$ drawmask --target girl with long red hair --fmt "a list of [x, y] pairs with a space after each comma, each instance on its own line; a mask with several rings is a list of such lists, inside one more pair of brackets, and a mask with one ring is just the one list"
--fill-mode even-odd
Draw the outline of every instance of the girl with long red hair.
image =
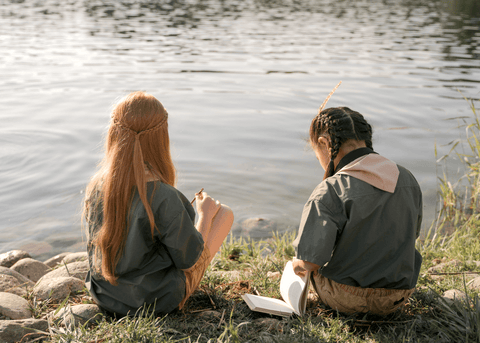
[[205, 192], [199, 192], [195, 196], [198, 219], [194, 226], [195, 212], [191, 204], [182, 193], [175, 188], [176, 172], [171, 157], [168, 130], [168, 113], [160, 102], [152, 95], [142, 92], [135, 92], [126, 96], [114, 106], [105, 145], [105, 155], [98, 171], [87, 186], [84, 207], [84, 213], [88, 227], [87, 236], [90, 270], [87, 276], [86, 285], [96, 303], [107, 312], [121, 316], [134, 313], [143, 306], [147, 306], [157, 314], [166, 314], [177, 308], [181, 309], [200, 282], [206, 269], [230, 230], [233, 220], [233, 214], [230, 208], [213, 199]]

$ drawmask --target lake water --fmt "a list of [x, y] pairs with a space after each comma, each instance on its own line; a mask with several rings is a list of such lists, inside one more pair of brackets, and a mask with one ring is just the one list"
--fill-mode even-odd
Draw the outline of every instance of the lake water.
[[[435, 161], [435, 141], [441, 154], [448, 152], [449, 147], [440, 147], [462, 135], [464, 130], [456, 129], [457, 121], [448, 118], [472, 115], [464, 97], [480, 98], [480, 4], [477, 0], [451, 1], [328, 1], [235, 0], [138, 1], [6, 0], [0, 2], [0, 252], [22, 248], [37, 257], [48, 257], [62, 251], [84, 250], [80, 219], [82, 192], [102, 156], [102, 146], [112, 104], [120, 97], [133, 90], [146, 90], [160, 99], [168, 111], [174, 160], [178, 171], [178, 187], [189, 199], [202, 187], [215, 198], [231, 206], [235, 214], [234, 234], [256, 238], [268, 236], [272, 230], [296, 230], [303, 206], [314, 187], [322, 180], [323, 172], [312, 152], [305, 148], [309, 124], [326, 95], [341, 80], [342, 84], [327, 106], [347, 106], [364, 114], [374, 127], [374, 148], [383, 155], [410, 169], [417, 178], [424, 192], [426, 226], [430, 225], [435, 213], [437, 176], [442, 173]], [[448, 166], [454, 174], [459, 167], [453, 160]]]

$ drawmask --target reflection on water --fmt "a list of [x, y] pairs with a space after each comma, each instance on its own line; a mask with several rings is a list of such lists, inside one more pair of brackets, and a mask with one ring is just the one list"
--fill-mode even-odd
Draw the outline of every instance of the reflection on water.
[[[321, 180], [322, 171], [313, 155], [305, 150], [305, 139], [310, 121], [325, 96], [340, 79], [344, 82], [330, 102], [330, 106], [346, 105], [363, 113], [374, 126], [374, 147], [381, 153], [412, 170], [421, 184], [425, 196], [427, 225], [431, 222], [435, 208], [436, 172], [433, 150], [435, 140], [441, 153], [449, 150], [442, 145], [462, 135], [447, 118], [471, 114], [462, 96], [479, 98], [480, 4], [477, 0], [447, 1], [293, 1], [270, 0], [122, 1], [27, 0], [0, 2], [0, 91], [0, 160], [0, 251], [22, 247], [44, 257], [65, 249], [77, 250], [82, 248], [80, 227], [81, 193], [101, 156], [101, 139], [108, 121], [110, 106], [115, 99], [129, 91], [140, 89], [149, 91], [159, 98], [169, 110], [171, 135], [179, 178], [179, 187], [188, 197], [203, 187], [211, 194], [232, 207], [236, 215], [235, 233], [261, 237], [273, 230], [295, 230], [304, 204], [314, 186]], [[447, 172], [457, 173], [457, 165], [452, 163]]]

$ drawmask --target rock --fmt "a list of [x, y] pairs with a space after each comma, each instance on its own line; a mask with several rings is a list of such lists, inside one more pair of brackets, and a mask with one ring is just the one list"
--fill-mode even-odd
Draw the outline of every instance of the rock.
[[97, 305], [93, 304], [79, 304], [81, 305], [69, 306], [61, 309], [56, 315], [54, 310], [47, 316], [54, 321], [60, 321], [62, 325], [66, 326], [70, 326], [83, 325], [87, 322], [95, 322], [100, 321], [103, 316], [102, 310]]
[[46, 300], [50, 298], [54, 300], [63, 301], [66, 297], [72, 293], [82, 290], [84, 287], [84, 281], [74, 277], [57, 277], [53, 278], [43, 278], [39, 280], [33, 289], [33, 294], [40, 300]]
[[22, 319], [31, 318], [32, 316], [27, 300], [17, 295], [5, 292], [0, 292], [0, 314], [11, 319]]
[[260, 235], [261, 236], [276, 230], [276, 222], [270, 219], [258, 217], [254, 218], [249, 218], [245, 220], [240, 223], [242, 229], [241, 230], [242, 235], [249, 236], [251, 237]]
[[24, 258], [15, 263], [10, 269], [14, 270], [26, 277], [34, 282], [36, 282], [44, 275], [52, 269], [40, 261], [35, 260], [31, 258]]
[[10, 275], [0, 274], [0, 292], [6, 292], [18, 295], [19, 296], [23, 296], [27, 294], [26, 286], [23, 284], [16, 278]]
[[40, 333], [35, 333], [35, 330], [39, 330], [45, 332], [45, 335], [48, 336], [47, 329], [48, 331], [48, 324], [47, 320], [42, 319], [38, 319], [28, 318], [30, 319], [16, 320], [0, 320], [0, 342], [26, 342], [26, 340], [21, 338], [28, 334], [29, 341], [40, 337], [44, 335], [44, 334]]
[[260, 318], [253, 320], [253, 324], [258, 327], [258, 326], [262, 328], [261, 330], [264, 331], [272, 332], [279, 331], [283, 331], [283, 325], [281, 321], [277, 319], [273, 318]]
[[434, 266], [430, 267], [427, 272], [429, 273], [433, 273], [442, 272], [448, 267], [453, 266], [463, 266], [463, 262], [458, 260], [452, 260], [448, 262], [444, 262]]
[[480, 292], [480, 275], [469, 282], [468, 283], [467, 285], [470, 289], [475, 290], [478, 292]]
[[309, 292], [307, 296], [307, 301], [312, 303], [317, 301], [318, 300], [318, 296], [316, 292], [314, 290], [313, 292]]
[[63, 264], [64, 263], [68, 264], [73, 262], [84, 261], [88, 260], [88, 254], [86, 251], [84, 252], [71, 253], [65, 256], [61, 263]]
[[25, 287], [32, 288], [35, 284], [35, 283], [26, 277], [17, 272], [16, 271], [9, 268], [4, 267], [0, 267], [0, 275], [8, 275], [14, 277], [20, 282], [22, 286], [27, 286]]
[[63, 266], [59, 266], [59, 268], [53, 270], [44, 275], [39, 281], [41, 281], [44, 279], [48, 279], [60, 277], [68, 277], [70, 276], [78, 278], [84, 281], [89, 269], [88, 261], [80, 261], [78, 262], [73, 262]]
[[31, 258], [31, 256], [26, 252], [22, 250], [14, 250], [1, 254], [0, 255], [0, 266], [6, 267], [9, 268], [13, 265], [18, 261], [24, 258]]
[[51, 268], [55, 267], [56, 266], [63, 260], [65, 256], [69, 255], [71, 253], [65, 252], [64, 252], [48, 259], [49, 260], [44, 261], [45, 264]]
[[445, 292], [442, 297], [446, 300], [451, 302], [452, 301], [467, 301], [467, 297], [466, 293], [456, 289], [452, 289]]
[[196, 317], [203, 318], [201, 319], [208, 320], [217, 319], [221, 319], [221, 313], [217, 311], [209, 310], [207, 311], [203, 311], [196, 314]]
[[278, 279], [281, 278], [281, 273], [277, 271], [275, 272], [269, 272], [271, 271], [267, 272], [267, 277], [274, 279]]

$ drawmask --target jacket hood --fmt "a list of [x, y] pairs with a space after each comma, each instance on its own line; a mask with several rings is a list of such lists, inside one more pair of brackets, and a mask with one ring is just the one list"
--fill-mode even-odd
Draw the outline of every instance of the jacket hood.
[[368, 154], [356, 159], [337, 172], [337, 174], [346, 174], [361, 180], [377, 188], [390, 193], [394, 193], [398, 179], [399, 174], [399, 170], [395, 162], [377, 154]]

